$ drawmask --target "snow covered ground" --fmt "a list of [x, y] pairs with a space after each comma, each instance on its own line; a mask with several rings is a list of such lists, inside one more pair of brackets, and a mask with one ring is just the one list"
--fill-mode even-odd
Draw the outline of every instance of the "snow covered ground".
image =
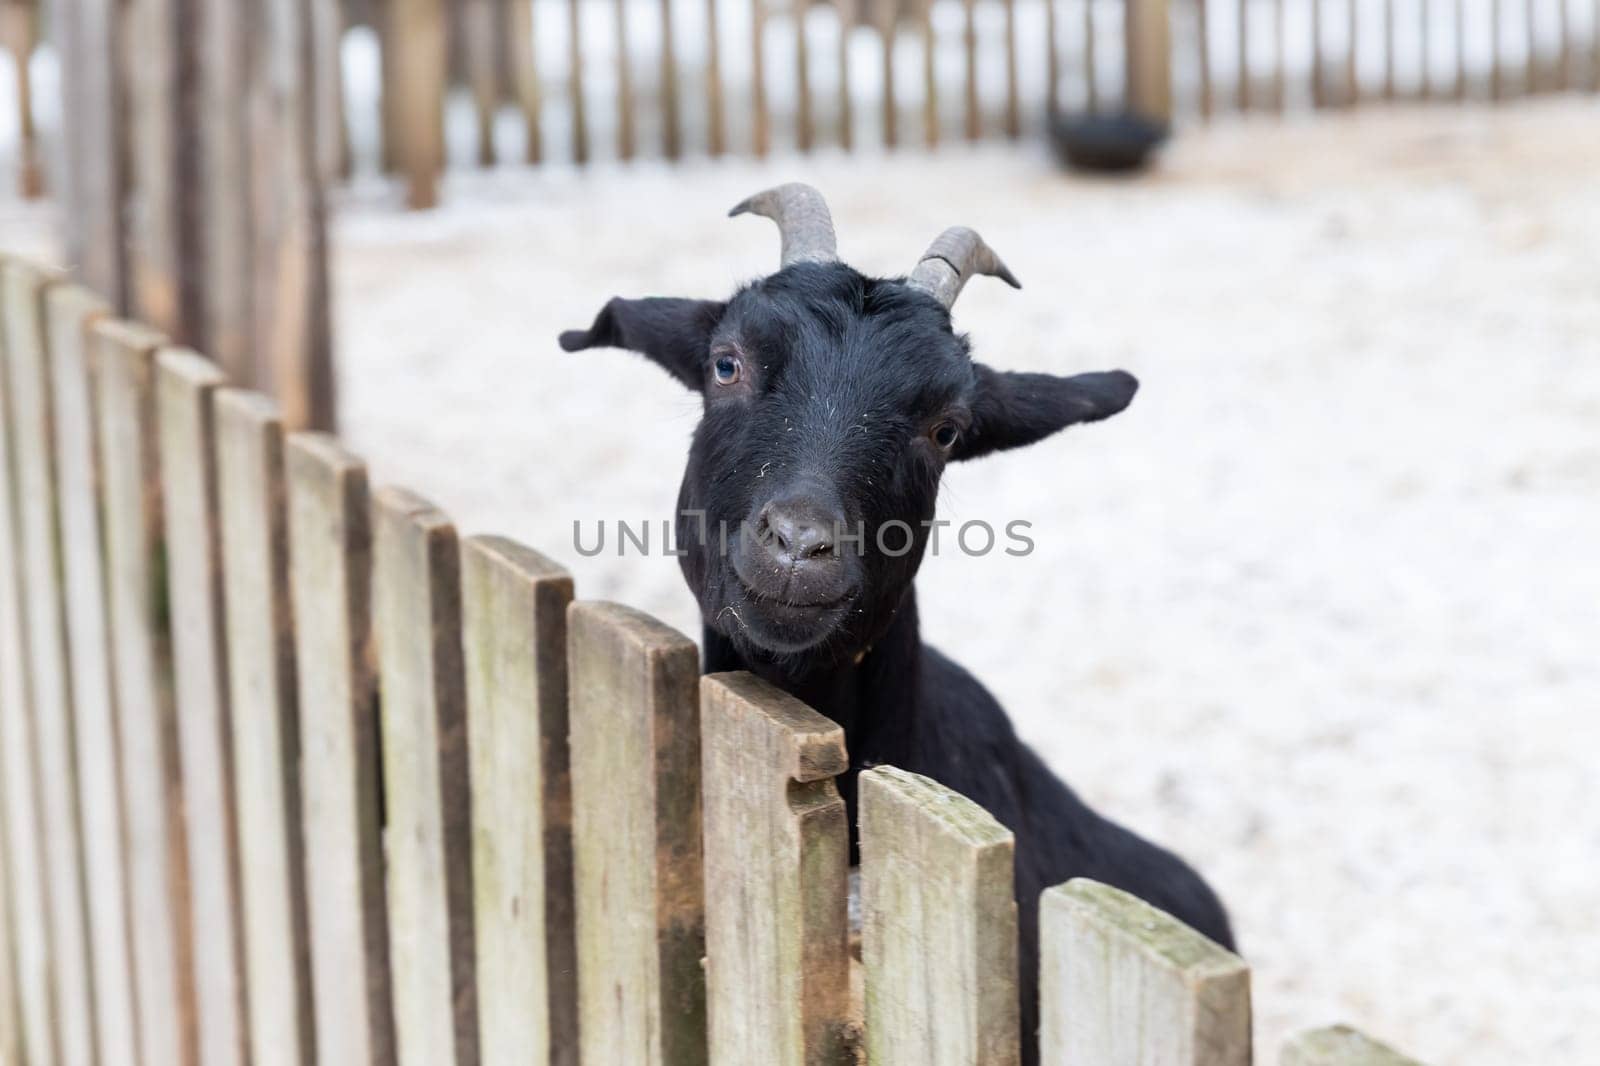
[[[1052, 765], [1100, 808], [1190, 856], [1227, 900], [1255, 975], [1256, 1027], [1264, 1062], [1292, 1028], [1349, 1019], [1435, 1064], [1581, 1066], [1600, 1042], [1600, 804], [1600, 301], [1600, 110], [1592, 96], [1498, 110], [1401, 111], [1287, 124], [1239, 122], [1188, 135], [1150, 179], [1130, 184], [1062, 177], [1036, 148], [627, 167], [451, 176], [442, 212], [405, 216], [370, 182], [338, 204], [335, 270], [344, 432], [385, 480], [427, 493], [471, 530], [513, 534], [570, 566], [583, 596], [623, 599], [695, 634], [696, 614], [670, 557], [579, 557], [572, 523], [668, 516], [697, 403], [661, 372], [624, 352], [561, 353], [553, 340], [615, 293], [719, 296], [777, 263], [777, 236], [765, 220], [722, 217], [739, 197], [778, 180], [811, 180], [831, 198], [845, 258], [869, 271], [902, 273], [945, 224], [978, 226], [1027, 287], [974, 281], [957, 310], [981, 357], [1003, 367], [1067, 371], [1123, 365], [1144, 380], [1137, 403], [1121, 418], [948, 473], [942, 518], [1033, 521], [1037, 551], [1029, 557], [943, 555], [926, 563], [919, 586], [926, 636], [987, 681]], [[48, 209], [0, 201], [0, 245], [48, 251]]]

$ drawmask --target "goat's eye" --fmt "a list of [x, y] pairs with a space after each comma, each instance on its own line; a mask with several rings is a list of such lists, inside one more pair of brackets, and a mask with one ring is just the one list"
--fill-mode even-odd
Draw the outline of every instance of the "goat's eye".
[[954, 447], [959, 437], [959, 428], [953, 421], [943, 421], [934, 426], [930, 433], [930, 438], [941, 449], [947, 451]]
[[742, 372], [742, 366], [740, 361], [736, 356], [729, 354], [723, 354], [716, 357], [713, 367], [715, 377], [718, 384], [725, 386], [732, 385], [740, 379]]

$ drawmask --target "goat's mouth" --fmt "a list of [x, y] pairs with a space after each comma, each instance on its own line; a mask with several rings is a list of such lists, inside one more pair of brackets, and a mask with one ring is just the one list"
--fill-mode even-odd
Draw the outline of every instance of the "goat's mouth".
[[735, 574], [726, 602], [717, 613], [714, 626], [733, 638], [775, 653], [790, 654], [808, 650], [822, 644], [835, 634], [849, 615], [857, 596], [857, 590], [852, 588], [833, 598], [821, 602], [799, 603], [761, 593]]

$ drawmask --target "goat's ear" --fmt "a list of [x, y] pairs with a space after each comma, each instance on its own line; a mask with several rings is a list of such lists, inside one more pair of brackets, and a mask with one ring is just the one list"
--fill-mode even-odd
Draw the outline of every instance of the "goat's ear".
[[952, 457], [959, 460], [977, 457], [993, 451], [1029, 445], [1071, 425], [1102, 420], [1127, 408], [1138, 388], [1138, 381], [1125, 371], [1095, 372], [1062, 377], [1043, 373], [1000, 372], [977, 363], [977, 387], [971, 406], [972, 421]]
[[588, 330], [569, 330], [559, 336], [560, 346], [568, 352], [597, 347], [615, 347], [631, 350], [645, 356], [662, 367], [690, 388], [698, 391], [704, 383], [704, 363], [712, 332], [727, 306], [722, 302], [672, 298], [623, 299], [619, 297], [609, 300]]

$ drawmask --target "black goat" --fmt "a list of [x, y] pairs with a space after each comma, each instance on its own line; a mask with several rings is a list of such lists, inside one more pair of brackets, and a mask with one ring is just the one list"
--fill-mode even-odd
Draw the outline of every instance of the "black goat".
[[957, 228], [940, 236], [907, 279], [870, 279], [837, 260], [832, 222], [820, 194], [805, 185], [784, 185], [735, 207], [775, 218], [782, 232], [782, 269], [741, 289], [727, 302], [684, 299], [611, 299], [588, 330], [563, 333], [562, 348], [620, 347], [644, 354], [704, 397], [681, 488], [677, 523], [682, 569], [703, 613], [705, 670], [749, 669], [795, 695], [844, 727], [853, 768], [839, 782], [850, 811], [853, 856], [857, 770], [884, 762], [926, 775], [983, 806], [1015, 833], [1025, 1060], [1037, 1060], [1038, 894], [1047, 887], [1081, 875], [1123, 887], [1227, 946], [1232, 940], [1226, 913], [1208, 886], [1182, 860], [1094, 813], [1021, 742], [995, 699], [963, 669], [920, 641], [913, 580], [926, 546], [944, 464], [1033, 443], [1069, 425], [1108, 418], [1130, 404], [1138, 383], [1124, 371], [1069, 376], [1000, 372], [972, 360], [967, 339], [951, 329], [950, 308], [970, 274], [985, 273], [1018, 283], [973, 231]]

